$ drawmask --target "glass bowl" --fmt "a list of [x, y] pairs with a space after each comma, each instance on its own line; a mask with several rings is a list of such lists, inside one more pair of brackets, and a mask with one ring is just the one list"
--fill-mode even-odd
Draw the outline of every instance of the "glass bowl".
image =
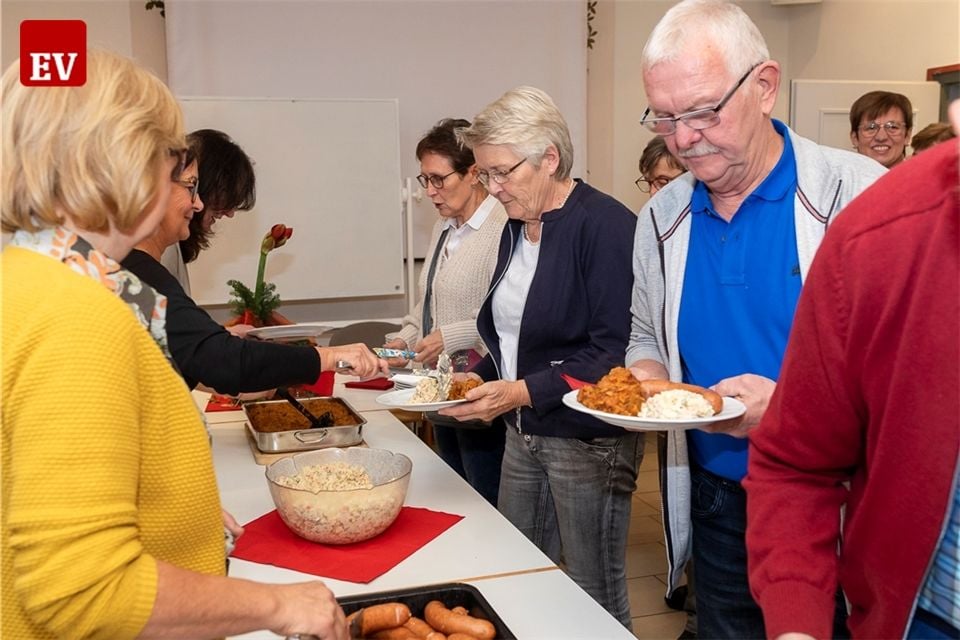
[[[265, 473], [273, 501], [282, 520], [296, 534], [308, 540], [326, 544], [346, 544], [363, 541], [380, 534], [390, 526], [397, 517], [404, 502], [413, 464], [407, 456], [386, 450], [362, 447], [325, 449], [300, 453], [280, 459], [267, 466]], [[338, 466], [333, 463], [345, 463], [354, 467], [362, 467], [373, 484], [373, 488], [323, 489], [294, 488], [276, 481], [280, 477], [305, 479], [307, 475], [301, 475], [305, 468], [320, 465], [335, 465], [323, 468], [318, 478], [324, 486], [344, 485], [344, 480], [337, 480], [334, 472]]]

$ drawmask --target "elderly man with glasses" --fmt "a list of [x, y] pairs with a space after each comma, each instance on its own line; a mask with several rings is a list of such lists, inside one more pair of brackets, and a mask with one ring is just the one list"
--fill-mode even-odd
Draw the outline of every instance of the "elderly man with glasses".
[[671, 8], [651, 33], [640, 62], [649, 105], [642, 123], [663, 139], [688, 172], [669, 183], [639, 214], [635, 240], [631, 338], [625, 359], [638, 379], [660, 378], [702, 385], [743, 401], [747, 412], [737, 424], [725, 422], [703, 430], [669, 431], [665, 440], [665, 465], [661, 472], [669, 568], [668, 595], [675, 589], [691, 552], [697, 569], [698, 634], [702, 637], [754, 638], [764, 636], [763, 617], [748, 588], [745, 545], [746, 501], [741, 482], [747, 467], [747, 436], [763, 414], [775, 386], [801, 285], [821, 238], [842, 207], [884, 172], [880, 165], [854, 153], [823, 147], [799, 136], [771, 116], [781, 80], [780, 65], [771, 59], [761, 32], [737, 5], [720, 0], [687, 0]]

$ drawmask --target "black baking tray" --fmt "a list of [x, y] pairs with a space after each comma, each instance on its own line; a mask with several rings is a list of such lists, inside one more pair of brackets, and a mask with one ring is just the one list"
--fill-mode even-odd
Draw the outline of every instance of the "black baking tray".
[[425, 607], [431, 600], [439, 600], [448, 608], [463, 606], [468, 610], [470, 615], [490, 621], [496, 629], [496, 638], [504, 640], [516, 640], [516, 636], [512, 633], [475, 586], [463, 583], [447, 583], [432, 585], [337, 598], [346, 615], [364, 607], [391, 602], [399, 602], [407, 605], [413, 615], [422, 619]]

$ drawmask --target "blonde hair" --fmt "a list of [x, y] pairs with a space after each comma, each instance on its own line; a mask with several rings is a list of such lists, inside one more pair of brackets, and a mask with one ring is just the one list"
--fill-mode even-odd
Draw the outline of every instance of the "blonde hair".
[[758, 28], [739, 6], [726, 0], [684, 0], [668, 10], [652, 31], [641, 55], [641, 68], [645, 71], [662, 62], [673, 62], [688, 54], [691, 47], [695, 46], [696, 50], [705, 49], [706, 43], [715, 45], [723, 58], [726, 67], [732, 77], [740, 76], [753, 66], [770, 58], [768, 47]]
[[540, 160], [549, 145], [554, 145], [559, 155], [559, 163], [554, 179], [565, 180], [570, 174], [573, 164], [573, 148], [567, 123], [549, 95], [536, 87], [522, 86], [511, 90], [486, 107], [475, 117], [471, 126], [457, 129], [457, 139], [471, 150], [480, 145], [508, 145], [520, 155], [529, 158], [531, 163], [539, 167]]
[[172, 94], [158, 78], [128, 59], [104, 50], [87, 51], [87, 82], [81, 87], [53, 87], [21, 86], [19, 61], [12, 64], [2, 76], [2, 166], [0, 170], [0, 219], [4, 231], [33, 231], [62, 224], [65, 215], [81, 229], [105, 233], [112, 226], [122, 232], [134, 227], [151, 206], [162, 189], [169, 188], [169, 176], [158, 177], [161, 165], [173, 151], [185, 147], [182, 112]]

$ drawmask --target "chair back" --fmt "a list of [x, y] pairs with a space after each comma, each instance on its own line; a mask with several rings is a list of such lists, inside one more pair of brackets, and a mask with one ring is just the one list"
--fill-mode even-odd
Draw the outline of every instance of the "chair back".
[[391, 332], [400, 331], [401, 325], [382, 321], [366, 321], [352, 324], [335, 330], [331, 335], [329, 345], [336, 346], [357, 343], [365, 344], [369, 347], [381, 347], [385, 342], [385, 335]]

